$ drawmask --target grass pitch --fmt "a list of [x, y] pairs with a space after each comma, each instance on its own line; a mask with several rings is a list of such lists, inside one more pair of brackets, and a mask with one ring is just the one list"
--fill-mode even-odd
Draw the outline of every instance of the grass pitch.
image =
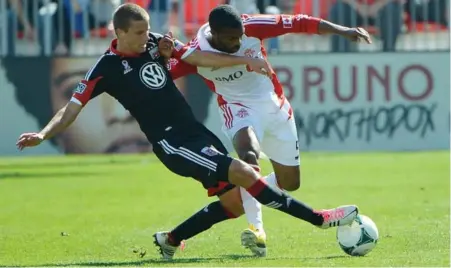
[[[264, 209], [265, 230], [268, 236], [268, 257], [264, 259], [251, 258], [249, 252], [240, 246], [239, 233], [248, 226], [244, 217], [224, 222], [188, 241], [186, 249], [177, 253], [174, 262], [161, 261], [152, 243], [152, 234], [157, 231], [168, 230], [214, 199], [208, 199], [200, 184], [191, 179], [173, 175], [151, 155], [114, 156], [87, 156], [20, 158], [0, 158], [0, 266], [374, 266], [450, 266], [449, 213], [450, 207], [449, 152], [354, 154], [302, 154], [303, 179], [301, 189], [292, 195], [318, 208], [328, 208], [351, 203], [359, 205], [361, 213], [370, 216], [378, 226], [381, 237], [377, 247], [366, 257], [349, 257], [340, 250], [335, 239], [335, 229], [321, 230], [270, 209]], [[268, 162], [262, 162], [264, 174], [271, 170]]]

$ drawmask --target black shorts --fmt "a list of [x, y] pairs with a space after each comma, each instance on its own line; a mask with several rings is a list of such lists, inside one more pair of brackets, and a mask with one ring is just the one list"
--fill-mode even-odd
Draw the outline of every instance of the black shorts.
[[163, 164], [171, 171], [181, 176], [187, 177], [191, 177], [201, 182], [204, 188], [208, 190], [208, 196], [220, 195], [236, 187], [228, 182], [228, 174], [230, 165], [233, 159], [229, 156], [226, 148], [218, 138], [206, 128], [202, 125], [193, 130], [181, 131], [177, 133], [172, 133], [154, 144], [154, 152]]

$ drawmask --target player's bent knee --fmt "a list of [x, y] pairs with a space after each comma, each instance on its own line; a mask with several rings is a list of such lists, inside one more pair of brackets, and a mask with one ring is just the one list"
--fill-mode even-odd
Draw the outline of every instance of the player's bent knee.
[[258, 163], [258, 157], [257, 153], [251, 150], [245, 150], [241, 152], [238, 152], [239, 158], [247, 163], [255, 165], [259, 164]]
[[292, 167], [284, 169], [283, 172], [276, 173], [276, 175], [278, 182], [283, 189], [287, 191], [295, 191], [299, 189], [301, 184], [301, 175], [299, 166], [297, 167]]
[[287, 181], [285, 189], [288, 191], [295, 191], [299, 189], [301, 184], [300, 175], [301, 174], [296, 174], [298, 175], [294, 175], [288, 180]]
[[243, 160], [234, 159], [230, 165], [229, 168], [229, 174], [228, 178], [230, 183], [247, 189], [248, 188], [252, 186], [259, 178], [259, 174], [249, 165], [242, 161]]

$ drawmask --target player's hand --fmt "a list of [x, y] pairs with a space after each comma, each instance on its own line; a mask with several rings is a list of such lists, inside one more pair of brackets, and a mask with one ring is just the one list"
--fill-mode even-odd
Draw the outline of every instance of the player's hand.
[[345, 37], [354, 42], [359, 42], [363, 40], [364, 41], [369, 44], [373, 43], [372, 42], [371, 38], [368, 32], [364, 29], [360, 27], [356, 27], [358, 28], [351, 28], [347, 31], [345, 33]]
[[168, 33], [164, 35], [164, 36], [159, 42], [158, 46], [160, 55], [167, 59], [170, 58], [171, 58], [174, 47], [174, 41], [173, 37], [172, 32], [168, 32]]
[[38, 133], [25, 133], [21, 135], [20, 136], [16, 144], [16, 145], [19, 150], [22, 150], [26, 147], [33, 147], [39, 145], [44, 139], [43, 135], [42, 135]]
[[267, 61], [263, 59], [257, 58], [248, 58], [248, 67], [250, 70], [269, 77], [270, 79], [272, 76], [272, 70]]

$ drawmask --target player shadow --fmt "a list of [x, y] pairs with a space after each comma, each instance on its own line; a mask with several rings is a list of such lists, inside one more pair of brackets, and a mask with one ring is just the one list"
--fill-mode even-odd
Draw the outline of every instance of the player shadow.
[[[255, 259], [258, 258], [250, 255], [229, 254], [216, 257], [198, 258], [179, 258], [171, 260], [165, 260], [158, 258], [147, 259], [143, 259], [138, 261], [107, 261], [71, 263], [67, 263], [63, 264], [59, 263], [53, 263], [39, 265], [15, 266], [0, 266], [1, 267], [71, 267], [75, 266], [82, 267], [109, 267], [132, 266], [143, 266], [167, 264], [170, 265], [177, 265], [192, 264], [201, 263], [216, 262], [226, 260], [232, 260], [236, 261], [243, 260]], [[338, 255], [329, 256], [313, 257], [309, 258], [295, 257], [288, 258], [284, 257], [280, 258], [265, 258], [265, 260], [315, 260], [337, 259], [344, 258], [350, 258], [350, 256]]]
[[[232, 254], [230, 255], [222, 255], [218, 257], [196, 258], [179, 258], [171, 260], [165, 260], [158, 258], [147, 259], [143, 259], [138, 261], [129, 261], [119, 262], [113, 261], [109, 262], [107, 261], [91, 262], [69, 263], [64, 264], [58, 263], [53, 263], [38, 265], [27, 265], [26, 267], [71, 267], [75, 266], [82, 267], [108, 267], [131, 266], [143, 266], [164, 264], [173, 265], [194, 264], [198, 263], [215, 262], [227, 259], [230, 260], [237, 260], [252, 259], [256, 257], [248, 255], [244, 255]], [[1, 267], [24, 267], [26, 266], [0, 266]]]
[[332, 255], [330, 256], [311, 257], [302, 257], [298, 259], [305, 260], [321, 260], [336, 259], [351, 258], [351, 256], [343, 255]]

